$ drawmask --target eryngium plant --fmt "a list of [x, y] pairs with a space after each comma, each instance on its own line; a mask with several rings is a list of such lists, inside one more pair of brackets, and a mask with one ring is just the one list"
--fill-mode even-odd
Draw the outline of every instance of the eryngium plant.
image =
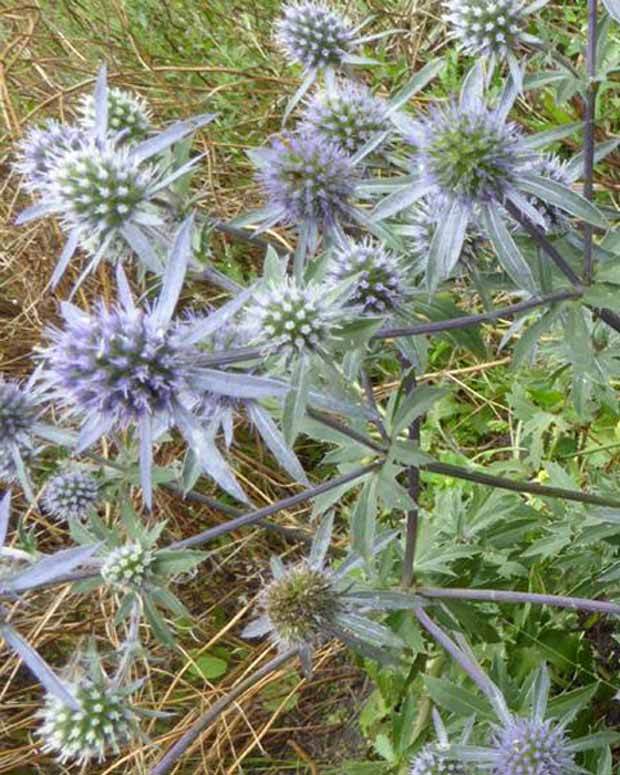
[[162, 259], [156, 248], [162, 241], [162, 228], [170, 218], [161, 201], [166, 189], [179, 177], [188, 172], [200, 157], [195, 158], [173, 170], [168, 169], [161, 160], [150, 161], [168, 148], [213, 119], [213, 115], [205, 115], [176, 123], [153, 137], [131, 145], [124, 143], [122, 134], [109, 132], [108, 91], [105, 66], [100, 72], [94, 97], [95, 120], [88, 130], [82, 132], [77, 142], [68, 147], [63, 141], [50, 151], [53, 161], [46, 176], [27, 179], [27, 184], [40, 194], [40, 201], [20, 214], [15, 223], [22, 224], [47, 215], [58, 215], [68, 238], [52, 277], [52, 285], [57, 284], [79, 246], [92, 255], [80, 280], [106, 258], [115, 262], [133, 251], [148, 270], [158, 273], [163, 271]]
[[274, 578], [260, 593], [258, 602], [261, 613], [259, 618], [246, 627], [242, 634], [249, 639], [269, 635], [281, 652], [296, 647], [306, 674], [311, 672], [312, 652], [323, 643], [333, 638], [338, 638], [347, 644], [374, 658], [386, 657], [386, 650], [403, 648], [405, 644], [387, 628], [366, 617], [362, 613], [370, 608], [367, 598], [357, 598], [351, 591], [351, 581], [346, 578], [350, 571], [362, 564], [361, 558], [351, 554], [335, 571], [324, 566], [331, 538], [333, 523], [333, 513], [324, 518], [316, 532], [308, 558], [287, 567], [276, 557], [272, 557], [271, 567]]
[[65, 324], [63, 329], [50, 328], [47, 334], [52, 343], [43, 351], [44, 365], [41, 380], [53, 397], [66, 406], [69, 414], [84, 420], [77, 449], [84, 450], [110, 431], [136, 427], [140, 443], [140, 470], [145, 502], [151, 504], [152, 447], [154, 439], [170, 426], [176, 426], [193, 450], [202, 469], [214, 477], [223, 488], [240, 500], [248, 500], [224, 463], [212, 437], [201, 424], [194, 410], [205, 391], [241, 398], [260, 398], [284, 393], [287, 386], [260, 377], [221, 372], [201, 367], [200, 341], [207, 337], [243, 304], [248, 294], [241, 295], [209, 317], [177, 322], [173, 316], [191, 253], [192, 218], [188, 218], [179, 231], [170, 255], [159, 298], [152, 307], [139, 308], [135, 305], [121, 265], [116, 269], [120, 303], [109, 309], [101, 300], [90, 315], [67, 303], [60, 305]]
[[106, 677], [102, 676], [99, 681], [86, 676], [78, 681], [68, 683], [67, 687], [77, 701], [77, 707], [71, 707], [55, 695], [46, 694], [43, 708], [36, 714], [43, 720], [38, 732], [42, 745], [42, 751], [55, 754], [59, 763], [74, 762], [79, 765], [88, 765], [95, 760], [101, 762], [111, 754], [118, 754], [122, 746], [136, 737], [139, 731], [138, 717], [128, 701], [129, 690], [116, 685]]
[[308, 102], [301, 116], [301, 129], [306, 132], [313, 132], [327, 141], [335, 143], [341, 150], [352, 155], [379, 133], [388, 133], [392, 126], [389, 117], [389, 107], [386, 101], [374, 96], [365, 85], [347, 81], [342, 81], [334, 85], [328, 84], [326, 88], [316, 93]]
[[507, 117], [518, 92], [512, 83], [506, 88], [497, 106], [489, 107], [483, 99], [484, 77], [482, 66], [478, 63], [466, 77], [459, 99], [443, 108], [434, 108], [424, 117], [409, 124], [408, 139], [417, 149], [411, 160], [411, 176], [414, 181], [399, 187], [377, 206], [374, 217], [381, 219], [401, 212], [423, 197], [431, 195], [437, 207], [437, 219], [443, 226], [436, 231], [430, 246], [427, 267], [427, 282], [431, 290], [449, 274], [461, 255], [468, 227], [473, 222], [480, 222], [492, 244], [504, 269], [520, 287], [536, 292], [535, 281], [528, 265], [511, 235], [505, 221], [512, 225], [504, 206], [510, 204], [537, 226], [545, 228], [544, 217], [528, 198], [533, 195], [567, 212], [599, 225], [604, 225], [604, 219], [592, 205], [570, 189], [541, 173], [536, 135], [531, 140]]
[[574, 755], [570, 750], [569, 741], [562, 727], [552, 722], [533, 719], [515, 718], [512, 724], [503, 727], [496, 733], [494, 741], [495, 751], [493, 769], [494, 775], [567, 775], [567, 773], [580, 771], [575, 764]]
[[395, 312], [410, 294], [406, 273], [402, 260], [394, 254], [388, 251], [378, 242], [368, 237], [359, 242], [348, 241], [341, 245], [334, 251], [328, 270], [328, 279], [337, 284], [352, 278], [353, 286], [348, 297], [348, 304], [359, 306], [365, 314], [383, 315]]
[[318, 229], [329, 229], [335, 222], [349, 214], [357, 176], [349, 156], [336, 144], [313, 132], [298, 134], [286, 133], [281, 137], [272, 138], [270, 147], [253, 151], [252, 159], [259, 166], [257, 178], [267, 197], [267, 204], [263, 228], [268, 228], [278, 223], [294, 226], [305, 225]]
[[[150, 110], [145, 99], [138, 95], [115, 87], [107, 89], [108, 130], [111, 135], [120, 134], [123, 141], [131, 142], [143, 139], [149, 131], [151, 124]], [[96, 117], [95, 100], [93, 95], [85, 95], [79, 106], [80, 122], [87, 130], [93, 130], [96, 126]]]
[[50, 479], [46, 483], [43, 496], [43, 507], [46, 513], [59, 520], [82, 519], [86, 517], [96, 505], [99, 499], [99, 485], [96, 478], [87, 471], [71, 470], [59, 474]]

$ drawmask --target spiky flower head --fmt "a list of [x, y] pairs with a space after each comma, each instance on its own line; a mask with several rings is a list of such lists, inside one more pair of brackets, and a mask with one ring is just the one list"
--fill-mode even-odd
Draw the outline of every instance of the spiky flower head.
[[119, 424], [124, 427], [146, 415], [150, 416], [170, 412], [178, 394], [187, 388], [191, 357], [196, 355], [195, 348], [185, 346], [176, 333], [175, 326], [165, 327], [147, 310], [122, 306], [107, 307], [100, 300], [91, 314], [83, 313], [64, 304], [63, 308], [67, 313], [65, 330], [49, 330], [54, 342], [46, 352], [48, 365], [59, 395], [72, 402], [85, 415], [94, 414], [109, 417], [111, 424]]
[[79, 765], [88, 764], [94, 760], [102, 761], [111, 753], [118, 754], [121, 746], [133, 739], [138, 731], [137, 715], [128, 704], [125, 690], [117, 688], [108, 682], [85, 679], [67, 687], [75, 697], [79, 708], [73, 709], [52, 693], [46, 695], [43, 708], [37, 713], [43, 719], [38, 734], [43, 743], [43, 751], [56, 754], [58, 762], [63, 763], [74, 760]]
[[399, 258], [368, 237], [362, 242], [350, 242], [335, 251], [331, 264], [328, 277], [334, 284], [353, 277], [357, 278], [347, 303], [361, 306], [366, 313], [382, 314], [393, 311], [403, 302], [407, 295], [406, 279], [403, 266]]
[[113, 550], [106, 557], [100, 571], [105, 583], [111, 586], [126, 588], [140, 588], [148, 577], [150, 568], [154, 560], [154, 554], [152, 550], [138, 543], [131, 543]]
[[495, 762], [493, 771], [494, 775], [564, 775], [572, 770], [575, 765], [573, 756], [569, 749], [569, 742], [562, 727], [550, 721], [520, 718], [514, 718], [510, 724], [504, 726], [495, 736]]
[[248, 309], [246, 324], [254, 333], [254, 341], [265, 345], [267, 349], [288, 354], [315, 350], [328, 342], [334, 334], [336, 311], [325, 297], [325, 293], [317, 286], [302, 287], [287, 277], [277, 283], [269, 284], [255, 294], [255, 304]]
[[307, 643], [318, 644], [327, 634], [329, 629], [334, 623], [334, 619], [341, 607], [339, 601], [339, 593], [334, 587], [329, 574], [320, 569], [313, 568], [304, 561], [289, 568], [282, 577], [274, 579], [266, 588], [263, 593], [262, 605], [280, 641], [294, 647]]
[[0, 379], [0, 479], [10, 483], [17, 478], [18, 473], [16, 460], [21, 458], [22, 462], [31, 458], [34, 451], [33, 438], [33, 426], [37, 417], [37, 401], [28, 389], [14, 381]]
[[272, 138], [270, 148], [259, 150], [255, 158], [261, 163], [256, 177], [267, 195], [268, 205], [283, 222], [292, 225], [298, 225], [305, 222], [319, 226], [329, 226], [349, 211], [357, 175], [349, 157], [335, 144], [313, 132], [298, 134], [286, 133], [281, 137]]
[[[407, 246], [416, 260], [423, 266], [429, 253], [431, 244], [437, 230], [441, 228], [441, 221], [438, 216], [441, 210], [434, 198], [427, 197], [415, 203], [404, 215], [403, 224], [398, 231], [407, 238]], [[479, 256], [484, 244], [483, 234], [473, 219], [469, 224], [465, 233], [460, 259], [469, 262], [475, 261]]]
[[306, 69], [310, 70], [339, 65], [351, 48], [355, 35], [353, 28], [348, 20], [322, 2], [303, 0], [300, 2], [289, 3], [283, 10], [283, 14], [276, 24], [276, 39], [287, 57], [293, 62], [299, 63]]
[[76, 229], [82, 240], [96, 236], [99, 244], [146, 210], [149, 197], [149, 187], [153, 181], [155, 173], [153, 169], [139, 164], [138, 159], [112, 142], [99, 143], [89, 139], [79, 148], [63, 155], [53, 169], [47, 194], [68, 229]]
[[82, 128], [63, 124], [55, 120], [48, 120], [43, 126], [30, 128], [18, 144], [17, 149], [16, 171], [23, 176], [23, 184], [26, 189], [32, 191], [39, 191], [50, 182], [50, 176], [56, 166], [66, 153], [77, 150], [83, 145], [85, 138], [85, 133]]
[[[150, 127], [150, 111], [146, 100], [137, 94], [118, 88], [112, 87], [107, 90], [108, 129], [111, 134], [122, 133], [122, 140], [130, 142], [143, 139]], [[79, 107], [80, 117], [80, 123], [89, 130], [96, 126], [95, 104], [94, 95], [85, 95]]]
[[471, 55], [489, 55], [493, 54], [503, 56], [507, 51], [515, 48], [521, 40], [525, 23], [525, 5], [522, 0], [443, 0], [446, 11], [445, 19], [451, 26], [453, 35], [459, 42], [461, 49]]
[[516, 126], [501, 119], [496, 112], [480, 105], [474, 106], [452, 103], [447, 108], [433, 108], [426, 118], [418, 122], [419, 156], [413, 160], [416, 170], [419, 164], [426, 179], [433, 186], [435, 195], [452, 201], [457, 200], [463, 205], [469, 207], [503, 201], [521, 172], [532, 165], [533, 156], [523, 148], [521, 133]]
[[[567, 213], [556, 206], [537, 197], [532, 197], [530, 201], [543, 218], [546, 231], [551, 234], [563, 234], [570, 228], [570, 218]], [[536, 173], [567, 188], [571, 188], [572, 178], [568, 169], [568, 164], [554, 154], [548, 153], [540, 155], [535, 168]]]
[[326, 140], [334, 143], [343, 151], [353, 154], [372, 138], [390, 128], [390, 124], [387, 114], [388, 108], [385, 101], [374, 96], [366, 86], [347, 81], [343, 81], [332, 88], [327, 88], [315, 94], [309, 101], [302, 115], [302, 126], [305, 130], [314, 132]]
[[464, 766], [458, 762], [448, 759], [438, 746], [434, 744], [428, 744], [418, 753], [412, 762], [412, 766], [410, 771], [410, 775], [468, 775], [468, 772]]
[[75, 470], [61, 473], [48, 480], [45, 486], [43, 498], [43, 505], [46, 512], [57, 519], [61, 520], [74, 519], [81, 519], [87, 516], [98, 501], [99, 493], [99, 486], [96, 478], [86, 471]]

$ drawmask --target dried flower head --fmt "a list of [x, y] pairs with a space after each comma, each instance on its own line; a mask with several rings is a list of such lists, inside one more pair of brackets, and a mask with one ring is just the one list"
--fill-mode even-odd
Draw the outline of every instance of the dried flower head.
[[334, 335], [337, 326], [336, 319], [340, 310], [337, 305], [331, 304], [320, 287], [313, 285], [302, 287], [288, 277], [283, 279], [277, 284], [271, 283], [255, 293], [255, 302], [247, 311], [246, 324], [253, 333], [254, 341], [264, 346], [268, 350], [289, 354], [313, 351], [329, 342]]
[[[150, 112], [147, 102], [140, 96], [125, 90], [113, 87], [107, 90], [108, 129], [111, 134], [122, 133], [122, 139], [129, 142], [143, 139], [150, 129]], [[96, 125], [95, 99], [93, 95], [85, 95], [79, 107], [80, 117], [80, 122], [86, 129], [93, 129]]]
[[391, 125], [388, 116], [388, 106], [385, 101], [374, 96], [366, 86], [345, 81], [317, 93], [309, 101], [302, 115], [302, 130], [309, 132], [314, 132], [320, 137], [335, 144], [346, 153], [353, 154], [379, 133], [387, 132]]
[[350, 211], [350, 201], [353, 194], [357, 176], [349, 158], [338, 146], [313, 132], [306, 132], [299, 135], [288, 133], [272, 139], [270, 147], [256, 152], [253, 157], [260, 165], [257, 177], [267, 196], [267, 203], [273, 213], [273, 221], [294, 225], [306, 223], [318, 226], [329, 226]]
[[306, 69], [311, 70], [340, 65], [354, 44], [355, 32], [348, 20], [322, 2], [302, 0], [302, 2], [290, 3], [284, 7], [282, 16], [276, 24], [276, 39], [287, 57], [293, 62], [299, 63]]
[[111, 753], [118, 754], [121, 746], [132, 740], [138, 733], [138, 717], [127, 701], [127, 692], [107, 682], [96, 682], [85, 678], [81, 682], [67, 686], [77, 700], [78, 708], [73, 709], [56, 696], [48, 693], [45, 698], [44, 707], [37, 713], [43, 720], [38, 732], [43, 744], [43, 751], [56, 754], [59, 762], [63, 764], [74, 760], [78, 765], [88, 764], [95, 760], [101, 762]]
[[96, 478], [86, 471], [75, 470], [59, 474], [47, 481], [45, 487], [43, 497], [43, 505], [46, 512], [58, 520], [79, 519], [86, 517], [97, 503], [99, 496], [99, 486]]
[[40, 127], [33, 127], [28, 130], [17, 146], [17, 160], [15, 164], [16, 171], [23, 176], [23, 184], [26, 189], [33, 192], [40, 191], [50, 182], [50, 176], [58, 163], [66, 153], [79, 149], [83, 145], [85, 138], [85, 131], [79, 127], [64, 125], [54, 120], [50, 120]]
[[338, 283], [349, 278], [356, 277], [355, 283], [347, 303], [361, 306], [363, 311], [370, 314], [382, 314], [393, 312], [407, 297], [408, 291], [404, 268], [399, 258], [372, 239], [367, 238], [362, 242], [351, 241], [335, 250], [330, 267], [328, 277], [333, 283]]
[[446, 11], [445, 18], [452, 28], [452, 36], [458, 40], [461, 49], [472, 56], [493, 54], [503, 56], [509, 51], [515, 49], [521, 41], [531, 41], [531, 36], [523, 35], [526, 22], [526, 4], [521, 0], [443, 0]]
[[150, 568], [154, 559], [154, 554], [151, 549], [138, 543], [132, 543], [113, 550], [105, 557], [101, 570], [101, 575], [107, 585], [116, 587], [127, 588], [140, 588], [148, 577]]
[[438, 746], [434, 744], [428, 744], [417, 754], [412, 763], [410, 775], [469, 775], [467, 769], [460, 763], [448, 759]]
[[499, 730], [495, 738], [495, 752], [494, 775], [565, 775], [573, 770], [575, 764], [573, 755], [569, 748], [569, 742], [562, 727], [552, 722], [532, 719], [514, 718], [512, 723]]

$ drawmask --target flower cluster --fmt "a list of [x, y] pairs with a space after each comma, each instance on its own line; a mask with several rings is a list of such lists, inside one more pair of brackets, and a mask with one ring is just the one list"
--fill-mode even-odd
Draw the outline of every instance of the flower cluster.
[[58, 761], [62, 764], [72, 760], [80, 765], [89, 764], [94, 760], [101, 761], [112, 752], [117, 754], [121, 747], [136, 736], [138, 727], [137, 713], [128, 705], [125, 691], [112, 685], [85, 679], [68, 687], [77, 702], [77, 709], [70, 707], [56, 696], [51, 694], [46, 695], [43, 708], [37, 713], [43, 720], [38, 732], [43, 744], [43, 751], [56, 754]]
[[504, 727], [496, 734], [493, 775], [563, 775], [574, 770], [575, 763], [573, 755], [569, 748], [569, 742], [562, 727], [551, 722], [534, 719], [515, 718], [511, 724]]
[[[122, 133], [122, 141], [129, 142], [143, 139], [150, 129], [150, 112], [147, 102], [140, 96], [118, 88], [109, 88], [107, 93], [108, 128], [111, 134]], [[92, 130], [96, 127], [97, 121], [95, 106], [95, 98], [91, 95], [85, 95], [79, 107], [80, 117], [80, 123], [87, 129]]]
[[502, 56], [509, 50], [514, 49], [522, 38], [526, 10], [523, 0], [445, 0], [446, 19], [452, 27], [452, 34], [458, 40], [463, 51], [473, 56], [494, 54]]
[[372, 95], [369, 89], [362, 85], [345, 81], [332, 88], [328, 88], [319, 92], [310, 99], [302, 115], [301, 128], [307, 132], [314, 132], [320, 137], [335, 144], [346, 153], [353, 154], [378, 134], [387, 132], [391, 126], [388, 117], [388, 106], [385, 101]]
[[300, 64], [307, 69], [312, 70], [340, 64], [351, 48], [355, 37], [354, 32], [349, 22], [339, 14], [331, 9], [324, 3], [311, 0], [302, 0], [302, 2], [286, 5], [281, 20], [277, 21], [276, 38], [289, 60]]
[[12, 381], [0, 380], [0, 478], [7, 482], [12, 482], [18, 477], [19, 467], [32, 456], [34, 451], [33, 438], [33, 428], [38, 412], [37, 401], [30, 391]]
[[315, 350], [328, 342], [335, 332], [336, 326], [336, 312], [325, 298], [325, 294], [316, 286], [301, 287], [289, 278], [284, 278], [279, 284], [271, 284], [256, 292], [254, 305], [248, 309], [246, 323], [249, 330], [253, 332], [255, 341], [270, 350], [288, 354]]
[[452, 761], [445, 756], [437, 745], [433, 744], [428, 744], [417, 754], [412, 763], [410, 775], [470, 775], [465, 766], [458, 762]]
[[271, 146], [256, 153], [254, 157], [260, 166], [257, 177], [267, 196], [268, 204], [274, 214], [273, 220], [295, 225], [303, 222], [327, 228], [344, 215], [348, 214], [356, 180], [356, 173], [348, 155], [334, 143], [325, 141], [323, 137], [312, 131], [297, 135], [289, 133], [272, 139]]
[[408, 291], [404, 268], [399, 258], [387, 250], [378, 242], [366, 238], [363, 242], [350, 242], [334, 252], [328, 277], [332, 282], [338, 283], [349, 278], [355, 278], [355, 283], [347, 303], [360, 306], [366, 314], [383, 314], [395, 311], [406, 298]]
[[154, 554], [150, 549], [140, 544], [128, 544], [112, 551], [106, 556], [101, 569], [101, 575], [107, 585], [124, 588], [140, 588], [147, 578], [154, 559]]
[[46, 512], [58, 520], [79, 519], [86, 517], [97, 503], [99, 496], [99, 485], [94, 476], [84, 471], [75, 470], [59, 474], [51, 479], [46, 483], [43, 498], [43, 505]]

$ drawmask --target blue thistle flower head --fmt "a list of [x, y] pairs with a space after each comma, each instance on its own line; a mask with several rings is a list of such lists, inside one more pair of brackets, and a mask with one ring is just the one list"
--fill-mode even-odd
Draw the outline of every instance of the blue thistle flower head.
[[128, 702], [127, 689], [116, 686], [109, 680], [95, 680], [85, 677], [78, 681], [68, 683], [67, 687], [77, 703], [76, 707], [70, 706], [57, 696], [50, 693], [46, 694], [43, 707], [37, 714], [43, 721], [38, 730], [44, 752], [55, 754], [59, 763], [74, 762], [79, 765], [87, 765], [95, 761], [101, 762], [111, 754], [118, 754], [121, 747], [135, 738], [139, 732], [138, 716]]
[[0, 478], [6, 482], [14, 482], [18, 477], [19, 460], [26, 462], [34, 456], [35, 452], [34, 439], [35, 431], [34, 427], [39, 413], [39, 399], [27, 385], [22, 385], [14, 381], [0, 379]]
[[495, 745], [493, 775], [565, 775], [573, 770], [575, 766], [574, 757], [569, 748], [569, 741], [565, 734], [563, 727], [552, 722], [534, 719], [514, 718], [510, 724], [505, 726], [496, 733], [494, 744]]
[[117, 548], [108, 553], [103, 562], [100, 573], [105, 583], [110, 586], [126, 589], [139, 589], [147, 579], [151, 571], [151, 567], [155, 558], [154, 552], [149, 548], [139, 543], [132, 543]]
[[342, 311], [338, 305], [331, 304], [320, 287], [313, 285], [303, 287], [287, 276], [277, 283], [273, 282], [267, 284], [256, 292], [254, 304], [248, 308], [245, 325], [252, 334], [253, 340], [267, 350], [288, 355], [312, 352], [327, 344], [335, 334]]
[[96, 504], [99, 497], [99, 486], [95, 477], [86, 471], [76, 470], [71, 470], [59, 474], [50, 479], [46, 483], [43, 496], [43, 506], [45, 511], [57, 520], [82, 519], [88, 515]]
[[[151, 124], [150, 110], [146, 101], [140, 96], [125, 90], [112, 87], [107, 90], [108, 131], [113, 135], [122, 133], [123, 141], [130, 142], [143, 139], [149, 131]], [[95, 95], [85, 95], [82, 99], [79, 109], [81, 125], [91, 132], [96, 126]]]
[[462, 50], [473, 56], [494, 54], [502, 56], [509, 50], [518, 46], [525, 24], [525, 3], [521, 0], [445, 0], [444, 5], [446, 10], [445, 19], [451, 25], [453, 37], [457, 39]]
[[268, 205], [274, 214], [274, 218], [292, 226], [302, 223], [328, 227], [350, 210], [350, 201], [354, 191], [357, 175], [349, 157], [335, 144], [314, 132], [299, 134], [286, 133], [281, 137], [272, 138], [270, 148], [259, 150], [255, 157], [260, 165], [257, 177], [267, 196]]
[[300, 2], [290, 3], [284, 7], [283, 14], [276, 24], [276, 39], [289, 60], [302, 65], [305, 69], [312, 70], [339, 65], [352, 47], [355, 37], [355, 31], [348, 20], [322, 2], [304, 0]]
[[457, 201], [468, 209], [494, 202], [502, 202], [512, 189], [520, 175], [532, 167], [535, 156], [524, 147], [522, 134], [516, 125], [509, 122], [497, 111], [475, 102], [465, 104], [461, 101], [442, 108], [433, 108], [426, 117], [416, 122], [412, 139], [418, 151], [412, 162], [412, 172], [421, 171], [423, 178], [435, 196], [449, 202]]
[[438, 745], [434, 744], [428, 744], [416, 755], [412, 762], [411, 766], [410, 775], [469, 775], [468, 770], [461, 763], [453, 761], [447, 758]]
[[379, 243], [369, 238], [361, 242], [350, 241], [340, 247], [334, 252], [328, 273], [328, 279], [336, 284], [353, 277], [357, 278], [348, 298], [348, 304], [360, 306], [366, 314], [385, 314], [395, 311], [409, 294], [405, 270], [399, 257], [388, 251]]
[[28, 191], [35, 192], [43, 190], [50, 181], [50, 176], [58, 162], [65, 153], [79, 149], [85, 141], [85, 131], [79, 127], [64, 125], [54, 120], [49, 120], [43, 126], [30, 128], [18, 144], [17, 149], [16, 171], [23, 177], [23, 185]]
[[353, 154], [378, 133], [389, 131], [391, 124], [388, 117], [388, 104], [383, 100], [374, 96], [365, 85], [344, 81], [331, 88], [327, 88], [315, 94], [308, 102], [301, 117], [302, 121], [301, 126], [304, 131], [314, 132], [320, 137], [335, 144], [346, 153]]

